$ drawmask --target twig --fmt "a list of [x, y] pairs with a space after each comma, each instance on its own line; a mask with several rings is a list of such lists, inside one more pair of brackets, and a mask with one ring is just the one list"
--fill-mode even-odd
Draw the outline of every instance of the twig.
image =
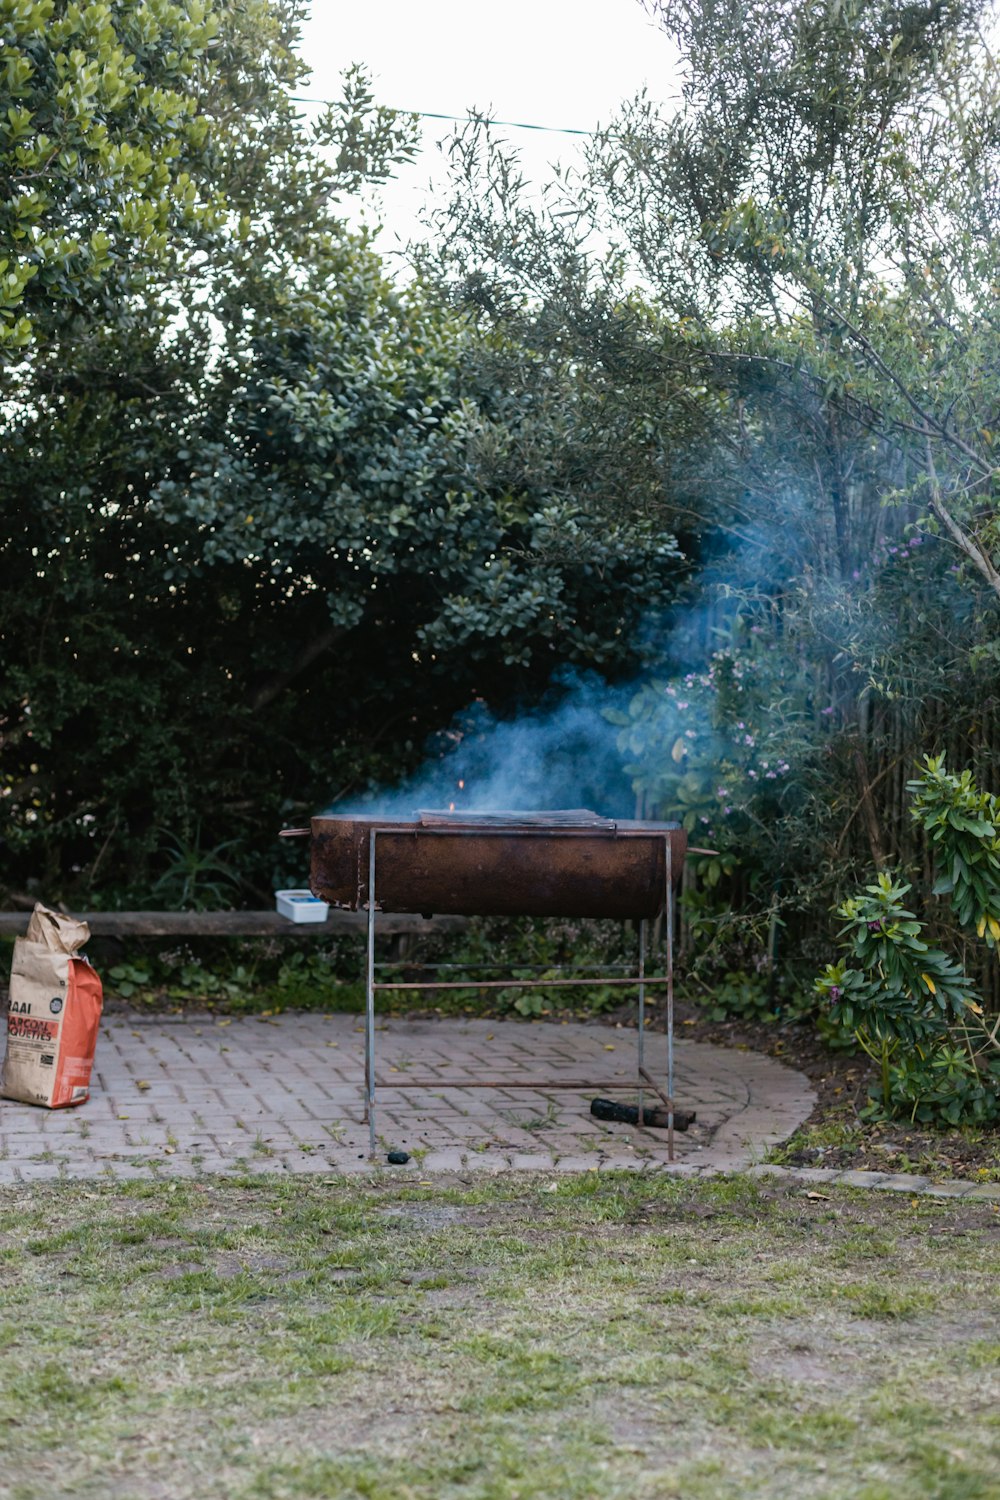
[[1000, 575], [984, 551], [961, 527], [944, 504], [934, 463], [929, 437], [926, 441], [926, 456], [929, 480], [931, 509], [944, 526], [955, 543], [967, 556], [996, 594], [1000, 598]]

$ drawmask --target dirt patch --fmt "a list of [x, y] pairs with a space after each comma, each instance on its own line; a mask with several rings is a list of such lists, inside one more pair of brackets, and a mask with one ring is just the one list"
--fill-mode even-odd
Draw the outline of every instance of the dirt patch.
[[618, 1392], [613, 1395], [602, 1395], [593, 1402], [587, 1417], [605, 1429], [611, 1442], [621, 1451], [634, 1454], [642, 1459], [645, 1469], [654, 1471], [669, 1465], [676, 1457], [677, 1437], [672, 1428], [669, 1407], [649, 1409], [625, 1392]]
[[304, 1457], [357, 1453], [361, 1434], [366, 1452], [379, 1454], [386, 1458], [406, 1458], [419, 1449], [426, 1432], [426, 1414], [393, 1402], [388, 1396], [384, 1405], [379, 1402], [377, 1389], [373, 1389], [374, 1401], [354, 1401], [337, 1407], [329, 1406], [312, 1413], [308, 1432], [304, 1434], [301, 1418], [279, 1419], [251, 1429], [247, 1435], [251, 1447], [279, 1458], [283, 1456], [300, 1460]]
[[302, 1276], [302, 1272], [289, 1274], [290, 1262], [286, 1256], [248, 1250], [235, 1252], [231, 1251], [217, 1252], [214, 1257], [212, 1270], [222, 1279], [231, 1279], [244, 1274], [257, 1275], [270, 1274], [282, 1281], [294, 1278], [296, 1274]]
[[170, 1263], [157, 1268], [154, 1273], [157, 1278], [164, 1281], [172, 1281], [180, 1279], [188, 1275], [202, 1273], [206, 1268], [203, 1262], [197, 1261]]
[[[959, 1132], [929, 1132], [893, 1122], [858, 1127], [859, 1139], [846, 1144], [810, 1144], [806, 1139], [801, 1146], [794, 1146], [783, 1158], [788, 1165], [814, 1166], [892, 1173], [909, 1172], [938, 1179], [957, 1178], [982, 1182], [1000, 1182], [1000, 1133], [993, 1131], [974, 1136], [966, 1136]], [[806, 1123], [806, 1129], [828, 1120], [817, 1108]]]
[[[880, 1386], [886, 1378], [886, 1323], [876, 1320], [856, 1318], [833, 1327], [818, 1325], [815, 1319], [783, 1321], [753, 1337], [748, 1367], [755, 1378], [766, 1384], [777, 1382], [851, 1393]], [[949, 1348], [958, 1348], [995, 1337], [995, 1323], [986, 1316], [959, 1317], [926, 1313], [906, 1324], [893, 1323], [891, 1357], [908, 1358]]]
[[417, 1227], [425, 1231], [433, 1231], [463, 1221], [463, 1214], [459, 1208], [447, 1205], [406, 1204], [389, 1208], [380, 1208], [376, 1211], [389, 1221], [398, 1220]]

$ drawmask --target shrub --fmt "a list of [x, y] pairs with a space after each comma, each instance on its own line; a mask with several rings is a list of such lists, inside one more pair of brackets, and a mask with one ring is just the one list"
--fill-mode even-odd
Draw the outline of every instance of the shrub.
[[[924, 1123], [980, 1123], [1000, 1117], [1000, 1046], [967, 973], [954, 958], [925, 939], [925, 922], [903, 904], [913, 886], [883, 871], [875, 883], [837, 908], [847, 922], [840, 935], [848, 955], [825, 969], [814, 986], [827, 1007], [822, 1025], [828, 1032], [850, 1035], [880, 1067], [880, 1094], [873, 1099], [867, 1113], [886, 1116], [905, 1114]], [[931, 894], [950, 897], [950, 908], [961, 929], [994, 947], [1000, 937], [1000, 800], [977, 789], [970, 772], [948, 773], [942, 757], [927, 757], [920, 777], [908, 783], [914, 799], [911, 813], [930, 837], [940, 873]]]

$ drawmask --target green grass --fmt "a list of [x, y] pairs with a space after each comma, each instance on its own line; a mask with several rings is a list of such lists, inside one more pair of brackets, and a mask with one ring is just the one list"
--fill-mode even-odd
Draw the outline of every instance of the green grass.
[[590, 1173], [563, 1179], [467, 1179], [452, 1187], [284, 1178], [120, 1185], [65, 1185], [0, 1190], [0, 1494], [13, 1500], [166, 1500], [355, 1500], [625, 1500], [835, 1497], [846, 1500], [990, 1500], [1000, 1492], [998, 1216], [989, 1206], [833, 1191], [820, 1201], [797, 1188], [732, 1178], [707, 1183]]

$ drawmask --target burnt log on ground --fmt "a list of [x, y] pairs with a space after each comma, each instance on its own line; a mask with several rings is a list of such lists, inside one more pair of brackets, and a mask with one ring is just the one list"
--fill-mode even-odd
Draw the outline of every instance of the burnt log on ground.
[[[606, 1121], [633, 1124], [638, 1124], [638, 1107], [609, 1100], [597, 1098], [591, 1102], [590, 1113], [596, 1118]], [[669, 1112], [664, 1106], [643, 1109], [643, 1126], [665, 1129], [669, 1128]], [[674, 1109], [673, 1114], [673, 1125], [675, 1130], [685, 1132], [690, 1125], [696, 1121], [696, 1112]]]

